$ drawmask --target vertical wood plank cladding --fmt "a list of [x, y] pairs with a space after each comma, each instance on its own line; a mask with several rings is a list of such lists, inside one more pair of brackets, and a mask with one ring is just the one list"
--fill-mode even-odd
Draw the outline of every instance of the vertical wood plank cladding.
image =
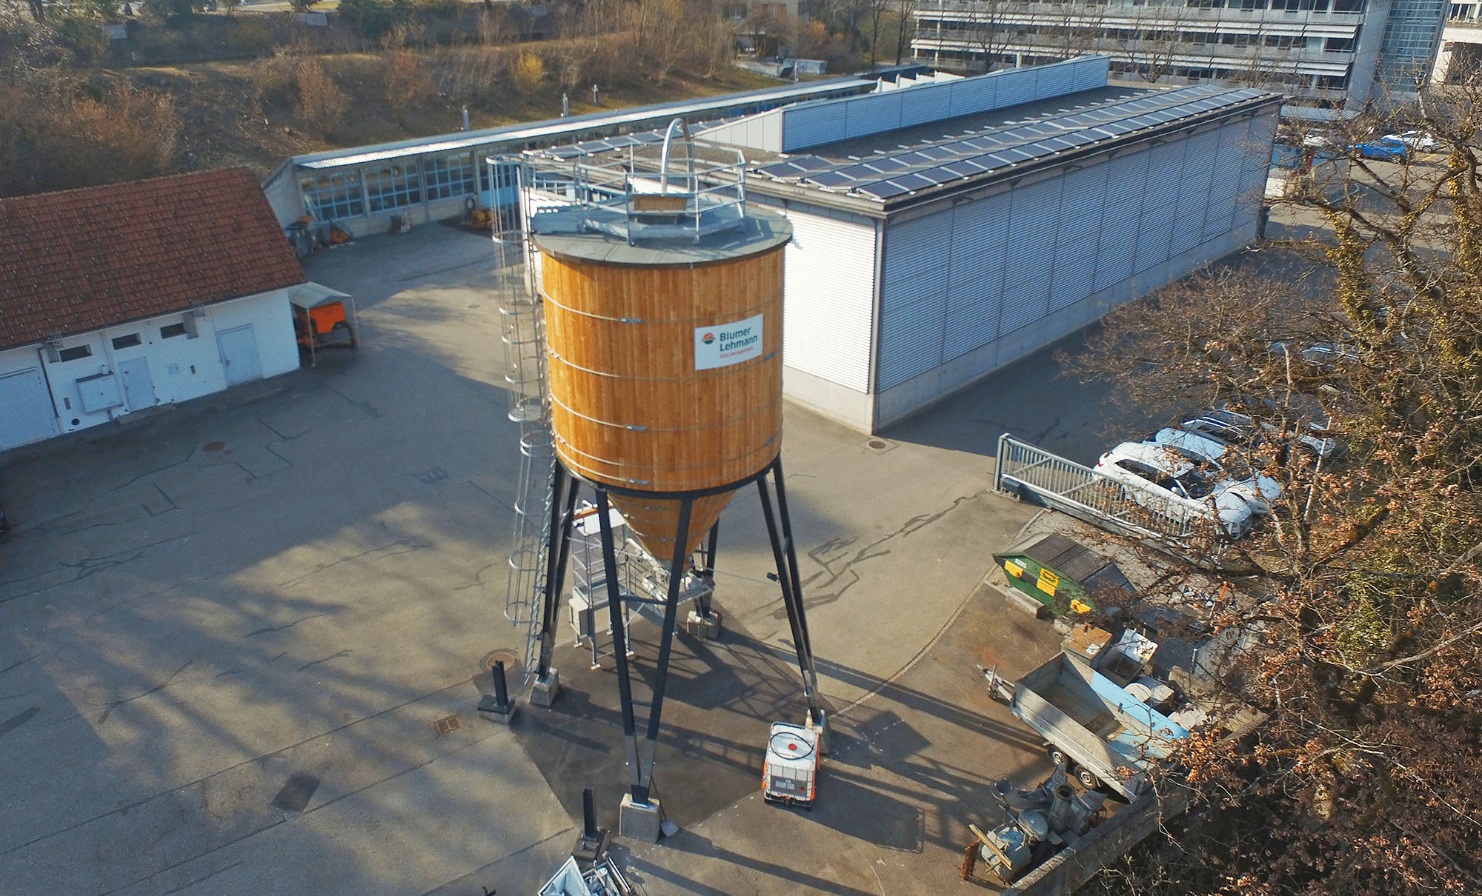
[[[774, 461], [780, 449], [782, 416], [781, 374], [783, 251], [780, 246], [753, 256], [704, 264], [665, 266], [603, 264], [563, 256], [545, 255], [543, 277], [556, 450], [567, 467], [588, 479], [626, 488], [657, 492], [683, 492], [719, 487], [753, 475]], [[762, 355], [724, 368], [695, 370], [695, 329], [734, 323], [760, 314], [764, 318]], [[679, 503], [671, 499], [614, 497], [651, 554], [667, 562], [672, 550]], [[690, 549], [718, 518], [730, 494], [699, 499], [692, 513]]]

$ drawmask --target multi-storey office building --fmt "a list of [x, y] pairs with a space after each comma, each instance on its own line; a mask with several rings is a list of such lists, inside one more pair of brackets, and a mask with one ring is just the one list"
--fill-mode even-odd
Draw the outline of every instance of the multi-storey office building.
[[920, 0], [916, 9], [917, 31], [912, 45], [917, 58], [932, 64], [974, 70], [1042, 63], [1086, 53], [1109, 54], [1115, 76], [1172, 84], [1210, 81], [1259, 85], [1286, 93], [1290, 105], [1356, 111], [1367, 104], [1412, 94], [1429, 78], [1448, 7], [1446, 0], [1053, 0]]

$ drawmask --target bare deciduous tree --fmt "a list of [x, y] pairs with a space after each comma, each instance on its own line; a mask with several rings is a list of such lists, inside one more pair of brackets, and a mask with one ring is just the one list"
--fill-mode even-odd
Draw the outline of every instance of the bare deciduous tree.
[[[1249, 461], [1286, 487], [1265, 535], [1235, 551], [1247, 577], [1240, 589], [1261, 601], [1216, 606], [1215, 624], [1242, 642], [1220, 665], [1226, 686], [1270, 715], [1266, 724], [1238, 751], [1197, 735], [1180, 755], [1196, 810], [1154, 861], [1121, 863], [1097, 883], [1097, 893], [1215, 893], [1371, 896], [1482, 892], [1482, 613], [1482, 178], [1482, 156], [1473, 139], [1482, 124], [1482, 90], [1475, 82], [1404, 111], [1445, 142], [1443, 154], [1401, 165], [1351, 157], [1339, 177], [1285, 199], [1295, 217], [1325, 225], [1308, 235], [1292, 227], [1278, 252], [1261, 252], [1231, 270], [1195, 279], [1114, 313], [1079, 369], [1116, 377], [1129, 393], [1165, 407], [1172, 396], [1193, 406], [1228, 401], [1265, 424], [1269, 435]], [[1349, 458], [1337, 463], [1294, 448], [1292, 437], [1306, 431], [1318, 406], [1350, 447]], [[1327, 138], [1338, 154], [1372, 128], [1383, 134], [1398, 122], [1371, 117]]]

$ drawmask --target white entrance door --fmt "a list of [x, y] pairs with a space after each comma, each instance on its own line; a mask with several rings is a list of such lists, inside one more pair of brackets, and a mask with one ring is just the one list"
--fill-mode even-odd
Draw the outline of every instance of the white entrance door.
[[261, 378], [260, 360], [252, 324], [221, 331], [218, 335], [218, 342], [225, 371], [226, 382], [229, 386]]
[[0, 450], [41, 440], [58, 434], [55, 409], [40, 367], [33, 367], [0, 376], [0, 419]]
[[127, 406], [131, 412], [154, 406], [157, 402], [146, 358], [135, 358], [118, 363], [118, 369], [122, 379]]

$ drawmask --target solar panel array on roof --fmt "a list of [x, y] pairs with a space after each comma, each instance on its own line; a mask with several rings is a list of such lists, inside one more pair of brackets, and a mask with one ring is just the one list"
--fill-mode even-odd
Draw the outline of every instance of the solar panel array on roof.
[[554, 147], [548, 150], [549, 154], [561, 159], [571, 159], [630, 148], [661, 144], [665, 136], [664, 131], [655, 130], [651, 131], [590, 140]]
[[755, 173], [776, 180], [794, 181], [834, 191], [851, 192], [882, 200], [1054, 156], [1058, 154], [1186, 118], [1235, 106], [1264, 94], [1252, 88], [1233, 90], [1211, 85], [1201, 85], [1109, 102], [1095, 108], [1067, 110], [990, 133], [943, 137], [944, 142], [932, 143], [841, 163], [812, 155], [797, 156], [755, 169]]

